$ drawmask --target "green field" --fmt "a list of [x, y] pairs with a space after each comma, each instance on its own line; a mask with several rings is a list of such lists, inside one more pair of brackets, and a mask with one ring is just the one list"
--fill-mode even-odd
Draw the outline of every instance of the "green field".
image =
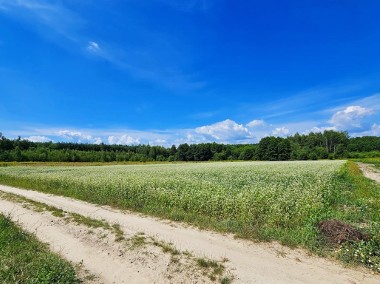
[[[106, 204], [175, 220], [188, 222], [204, 228], [233, 233], [241, 237], [259, 240], [276, 240], [291, 246], [300, 246], [322, 254], [332, 254], [351, 262], [361, 262], [380, 272], [380, 244], [379, 227], [380, 191], [378, 186], [362, 177], [355, 164], [343, 161], [297, 161], [293, 162], [239, 162], [127, 165], [71, 167], [28, 166], [0, 167], [0, 183], [18, 186], [77, 198], [99, 204]], [[348, 223], [362, 230], [371, 236], [370, 240], [357, 243], [346, 242], [343, 250], [330, 247], [317, 228], [318, 222], [329, 219], [337, 219]]]
[[61, 259], [58, 255], [51, 253], [46, 245], [41, 243], [32, 235], [26, 233], [10, 221], [10, 219], [0, 214], [0, 283], [80, 283], [75, 274], [73, 267], [67, 262]]

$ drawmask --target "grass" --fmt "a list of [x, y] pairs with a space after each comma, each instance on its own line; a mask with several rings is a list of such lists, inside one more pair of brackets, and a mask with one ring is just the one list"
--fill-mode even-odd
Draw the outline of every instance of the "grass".
[[356, 164], [352, 162], [348, 162], [344, 167], [342, 171], [341, 191], [337, 193], [337, 198], [331, 205], [331, 215], [335, 218], [346, 222], [360, 229], [371, 237], [368, 241], [352, 242], [346, 242], [334, 250], [334, 254], [339, 258], [344, 261], [351, 264], [360, 263], [379, 273], [380, 271], [380, 185], [364, 177]]
[[162, 249], [162, 252], [171, 254], [170, 263], [180, 265], [180, 257], [184, 255], [187, 259], [191, 259], [196, 266], [202, 270], [204, 275], [206, 275], [213, 281], [219, 280], [222, 283], [231, 283], [234, 278], [231, 276], [225, 275], [225, 268], [224, 263], [229, 260], [225, 259], [219, 261], [211, 260], [207, 258], [195, 258], [190, 252], [186, 251], [182, 252], [175, 248], [172, 243], [164, 243], [166, 242], [156, 240], [151, 238], [152, 244]]
[[[46, 211], [50, 212], [53, 216], [63, 218], [68, 222], [72, 222], [80, 225], [84, 225], [90, 228], [102, 228], [110, 231], [114, 233], [115, 237], [115, 241], [119, 242], [125, 239], [124, 237], [124, 233], [121, 229], [119, 224], [115, 224], [111, 225], [104, 220], [100, 220], [91, 218], [75, 213], [66, 212], [61, 209], [42, 203], [20, 196], [14, 194], [2, 192], [0, 190], [0, 197], [7, 200], [22, 203], [24, 207], [32, 209], [37, 212], [42, 212]], [[90, 230], [89, 233], [93, 233]]]
[[197, 258], [196, 261], [197, 265], [202, 269], [203, 269], [205, 274], [209, 275], [209, 278], [213, 281], [217, 280], [215, 279], [220, 279], [220, 281], [225, 281], [227, 280], [222, 280], [228, 277], [226, 275], [222, 278], [221, 277], [225, 271], [225, 267], [220, 263], [214, 260], [212, 260], [205, 258]]
[[[234, 163], [178, 164], [93, 167], [9, 167], [0, 169], [0, 183], [39, 190], [77, 198], [100, 204], [106, 204], [125, 209], [129, 209], [178, 221], [184, 221], [205, 228], [223, 232], [231, 232], [242, 238], [265, 241], [276, 240], [283, 244], [293, 247], [302, 247], [320, 255], [331, 255], [349, 263], [361, 263], [374, 270], [380, 272], [380, 235], [380, 186], [362, 176], [360, 170], [353, 162], [333, 161], [320, 161], [316, 162], [252, 163], [246, 162]], [[336, 219], [350, 224], [370, 235], [370, 240], [358, 243], [345, 243], [338, 247], [331, 247], [317, 229], [317, 223], [327, 219]]]
[[370, 164], [374, 166], [375, 168], [380, 169], [380, 158], [364, 158], [360, 159], [354, 159], [354, 161]]
[[124, 234], [124, 233], [121, 229], [119, 224], [113, 224], [112, 226], [115, 236], [115, 241], [119, 242], [125, 239]]
[[144, 233], [138, 233], [136, 234], [135, 234], [131, 237], [127, 239], [127, 243], [129, 244], [130, 249], [135, 249], [143, 247], [147, 244], [147, 241], [145, 236]]
[[221, 284], [228, 284], [232, 283], [233, 279], [232, 277], [225, 276], [221, 278], [220, 281]]
[[[175, 248], [173, 244], [171, 243], [166, 243], [161, 241], [153, 240], [153, 245], [160, 247], [164, 253], [169, 253], [173, 256], [175, 256], [181, 254], [181, 252]], [[186, 255], [190, 256], [191, 254], [188, 252], [184, 252], [184, 255]]]
[[15, 202], [22, 203], [24, 207], [28, 208], [32, 207], [33, 210], [37, 212], [42, 212], [47, 211], [51, 212], [53, 216], [58, 217], [65, 217], [67, 212], [64, 211], [58, 208], [42, 203], [31, 200], [21, 196], [9, 193], [1, 192], [0, 190], [0, 197], [3, 199]]
[[33, 235], [24, 232], [7, 217], [0, 215], [0, 283], [80, 283], [75, 274], [74, 268], [67, 262], [63, 260], [57, 255], [50, 252], [45, 244], [40, 243]]

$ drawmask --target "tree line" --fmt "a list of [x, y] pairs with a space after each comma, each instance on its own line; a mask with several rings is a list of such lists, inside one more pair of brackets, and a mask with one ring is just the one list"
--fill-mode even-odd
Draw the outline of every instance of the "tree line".
[[123, 145], [93, 144], [54, 142], [33, 142], [19, 138], [9, 139], [0, 134], [0, 161], [6, 162], [13, 161], [22, 162], [26, 161], [43, 162], [125, 162], [130, 161], [137, 162], [160, 161], [204, 161], [243, 160], [305, 160], [349, 158], [380, 157], [380, 137], [370, 136], [350, 138], [347, 132], [327, 130], [322, 133], [296, 134], [284, 138], [271, 136], [263, 138], [256, 144], [225, 144], [213, 143], [189, 144], [185, 143], [175, 146], [168, 147], [144, 145]]

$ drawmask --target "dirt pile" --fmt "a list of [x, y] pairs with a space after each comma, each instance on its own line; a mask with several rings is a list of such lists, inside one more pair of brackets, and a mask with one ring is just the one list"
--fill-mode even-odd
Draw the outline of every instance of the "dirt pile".
[[359, 230], [348, 224], [338, 220], [323, 220], [318, 224], [318, 228], [323, 236], [327, 239], [330, 244], [334, 245], [338, 245], [344, 242], [349, 241], [353, 241], [355, 242], [363, 240], [368, 240], [369, 236], [359, 231]]

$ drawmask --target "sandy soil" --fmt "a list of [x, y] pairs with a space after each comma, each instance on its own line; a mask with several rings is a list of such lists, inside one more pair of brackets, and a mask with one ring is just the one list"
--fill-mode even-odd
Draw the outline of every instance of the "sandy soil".
[[[108, 207], [96, 205], [68, 198], [4, 186], [0, 186], [1, 191], [15, 194], [62, 209], [68, 212], [72, 212], [96, 219], [103, 219], [112, 224], [120, 224], [121, 229], [127, 234], [143, 232], [148, 236], [174, 244], [177, 249], [190, 251], [197, 257], [206, 257], [219, 260], [225, 258], [230, 260], [224, 264], [235, 276], [234, 283], [380, 283], [380, 277], [367, 270], [352, 269], [346, 268], [336, 262], [312, 256], [301, 250], [294, 250], [275, 244], [258, 244], [248, 241], [235, 239], [231, 236], [205, 231], [201, 231], [193, 227], [128, 212], [116, 210]], [[119, 256], [115, 257], [114, 253], [103, 246], [96, 246], [85, 242], [72, 236], [63, 224], [52, 222], [44, 214], [26, 211], [27, 209], [8, 201], [0, 200], [0, 212], [7, 214], [11, 213], [14, 219], [19, 220], [23, 227], [36, 233], [38, 237], [50, 244], [53, 250], [58, 251], [65, 257], [76, 262], [83, 260], [84, 267], [96, 275], [100, 276], [103, 283], [202, 283], [208, 279], [199, 277], [191, 278], [192, 272], [185, 275], [186, 271], [179, 272], [175, 269], [170, 271], [165, 270], [168, 260], [160, 254], [155, 259], [155, 265], [147, 259], [145, 265], [131, 263], [130, 259]], [[166, 274], [175, 272], [179, 275], [170, 276]]]
[[364, 176], [373, 180], [379, 183], [380, 183], [380, 172], [377, 170], [373, 168], [367, 164], [363, 163], [357, 163], [360, 168], [362, 171]]

